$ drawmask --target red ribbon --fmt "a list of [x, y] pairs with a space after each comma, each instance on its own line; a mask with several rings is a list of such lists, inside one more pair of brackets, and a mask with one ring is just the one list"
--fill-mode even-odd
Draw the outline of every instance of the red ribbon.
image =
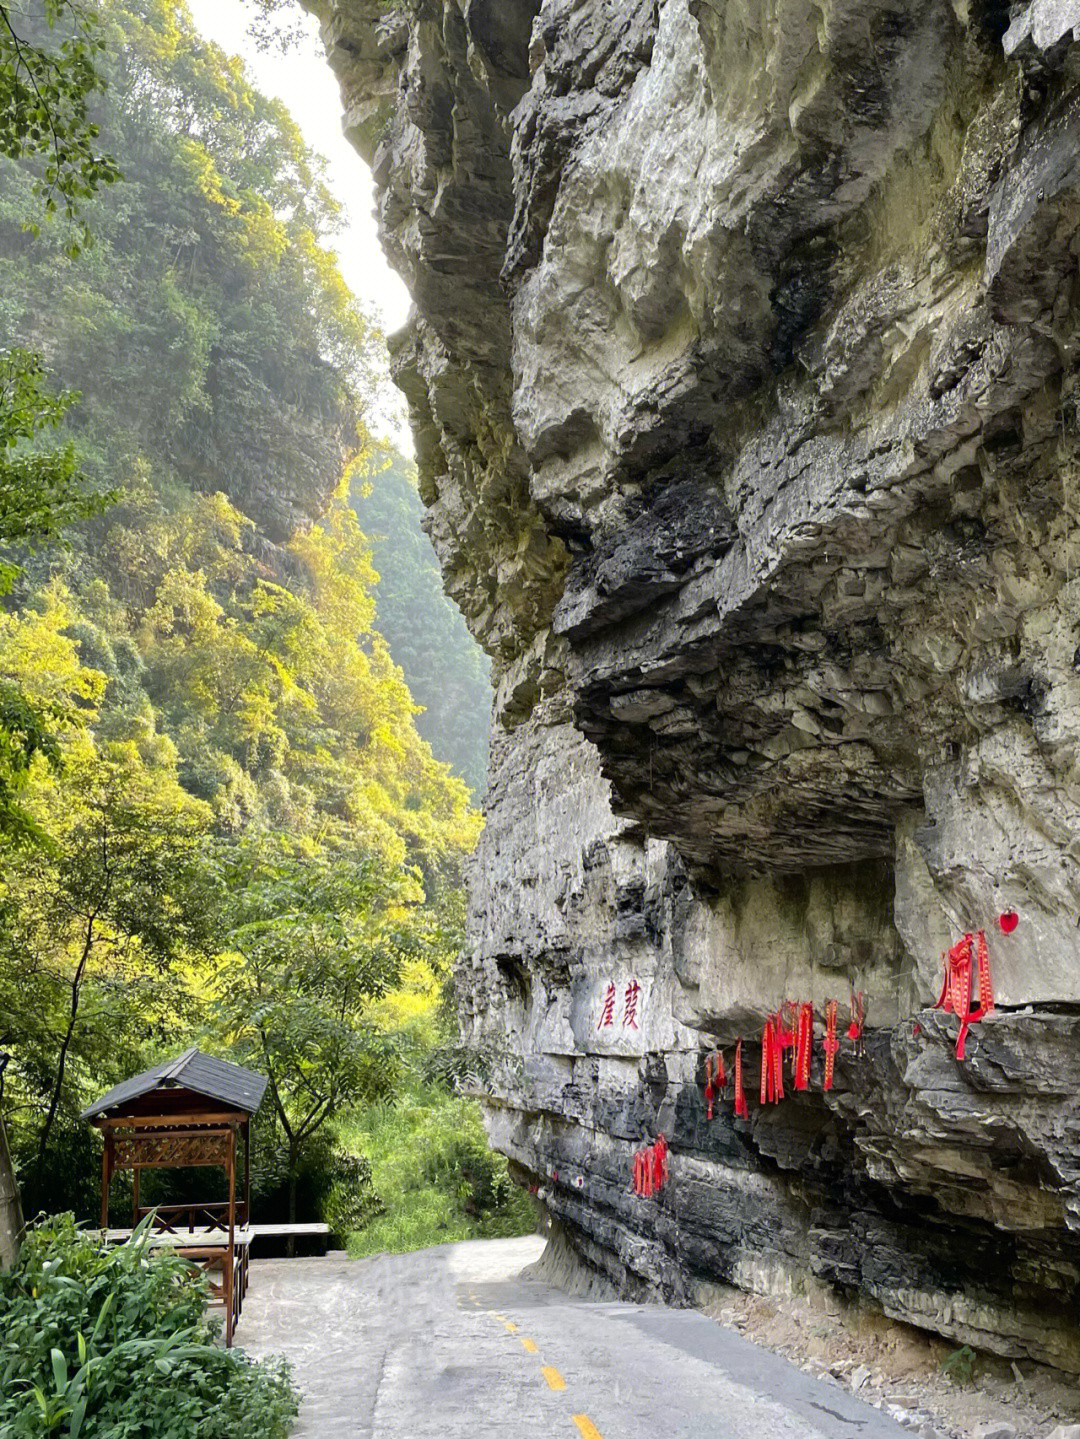
[[743, 1084], [742, 1065], [742, 1042], [741, 1037], [737, 1040], [734, 1062], [734, 1115], [744, 1119], [748, 1118], [748, 1108]]
[[707, 1106], [707, 1119], [711, 1121], [713, 1117], [713, 1103], [715, 1095], [712, 1074], [712, 1055], [706, 1055], [705, 1062], [705, 1074], [704, 1095]]
[[811, 1003], [805, 1002], [799, 1006], [796, 1028], [796, 1042], [794, 1086], [797, 1091], [804, 1091], [808, 1089], [812, 1055], [813, 1033], [813, 1007]]
[[850, 998], [850, 1007], [851, 1021], [848, 1027], [847, 1036], [851, 1041], [858, 1043], [862, 1036], [864, 1024], [864, 1011], [863, 992], [852, 992]]
[[825, 1056], [823, 1087], [825, 1091], [832, 1090], [835, 1064], [835, 1056], [839, 1049], [839, 1042], [836, 1037], [837, 1013], [837, 1004], [836, 1000], [830, 1000], [826, 1006], [826, 1035], [823, 1045]]
[[[954, 1013], [961, 1021], [955, 1050], [957, 1061], [964, 1061], [966, 1038], [970, 1024], [978, 1022], [995, 1009], [988, 960], [988, 949], [984, 930], [979, 930], [976, 937], [968, 933], [943, 955], [944, 971], [942, 992], [934, 1008]], [[972, 1008], [973, 988], [973, 970], [977, 970], [979, 1001], [977, 1007]]]
[[651, 1150], [647, 1148], [636, 1152], [633, 1159], [633, 1180], [634, 1192], [640, 1196], [649, 1197], [653, 1193], [652, 1177]]
[[667, 1160], [668, 1148], [664, 1135], [659, 1134], [651, 1152], [652, 1158], [652, 1177], [654, 1189], [659, 1190], [667, 1181], [669, 1177], [668, 1158]]
[[769, 1016], [763, 1029], [760, 1098], [762, 1104], [779, 1102], [784, 1096], [782, 1072], [782, 1047], [780, 1039], [780, 1026], [779, 1017]]

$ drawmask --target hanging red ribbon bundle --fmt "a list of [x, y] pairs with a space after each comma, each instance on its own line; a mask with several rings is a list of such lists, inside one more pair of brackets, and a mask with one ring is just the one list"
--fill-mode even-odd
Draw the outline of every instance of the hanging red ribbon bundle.
[[782, 1071], [782, 1053], [779, 1034], [778, 1020], [770, 1015], [763, 1028], [760, 1099], [762, 1104], [778, 1102], [784, 1098]]
[[829, 1000], [825, 1008], [826, 1026], [826, 1034], [823, 1045], [825, 1056], [823, 1087], [825, 1091], [832, 1090], [833, 1084], [835, 1061], [835, 1056], [839, 1049], [839, 1042], [836, 1037], [837, 1013], [837, 1004], [836, 1000]]
[[[979, 930], [977, 936], [968, 933], [943, 956], [944, 972], [942, 993], [934, 1008], [954, 1013], [961, 1021], [955, 1050], [957, 1061], [963, 1061], [967, 1034], [970, 1024], [977, 1022], [994, 1010], [994, 1002], [988, 960], [988, 949], [984, 930]], [[972, 1009], [973, 987], [973, 969], [977, 969], [979, 1002], [977, 1008]]]
[[976, 943], [979, 995], [979, 1019], [994, 1011], [994, 999], [989, 969], [988, 948], [985, 932], [981, 929], [977, 935]]
[[858, 1048], [861, 1044], [865, 1019], [863, 991], [851, 992], [850, 999], [850, 1013], [851, 1017], [847, 1032], [847, 1036]]
[[744, 1119], [748, 1118], [748, 1109], [743, 1082], [742, 1067], [742, 1042], [741, 1037], [737, 1040], [734, 1062], [734, 1115]]
[[657, 1139], [651, 1150], [653, 1188], [657, 1191], [666, 1183], [669, 1177], [668, 1157], [668, 1147], [663, 1134], [658, 1134]]
[[651, 1192], [651, 1169], [648, 1150], [641, 1150], [633, 1155], [633, 1186], [635, 1194], [642, 1196], [648, 1196]]
[[726, 1087], [726, 1079], [725, 1068], [722, 1054], [718, 1050], [715, 1054], [706, 1056], [705, 1063], [705, 1076], [704, 1095], [707, 1105], [707, 1119], [712, 1120], [714, 1116], [714, 1100], [720, 1096]]
[[661, 1133], [654, 1144], [636, 1152], [633, 1157], [632, 1167], [633, 1187], [634, 1193], [643, 1197], [650, 1197], [666, 1183], [669, 1177], [668, 1154], [668, 1147], [664, 1137]]
[[794, 1086], [797, 1091], [804, 1091], [808, 1089], [812, 1055], [813, 1035], [813, 1007], [811, 1003], [805, 1002], [799, 1006], [796, 1028], [796, 1041]]

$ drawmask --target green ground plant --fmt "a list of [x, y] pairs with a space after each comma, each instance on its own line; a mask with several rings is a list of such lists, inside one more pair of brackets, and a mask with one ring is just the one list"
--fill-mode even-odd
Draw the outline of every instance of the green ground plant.
[[145, 1225], [128, 1244], [103, 1251], [67, 1214], [30, 1231], [14, 1270], [0, 1279], [0, 1434], [16, 1439], [44, 1436], [122, 1436], [126, 1439], [285, 1439], [298, 1412], [298, 1397], [283, 1362], [252, 1363], [238, 1350], [224, 1350], [217, 1341], [216, 1326], [205, 1318], [205, 1281], [175, 1253], [147, 1250]]
[[969, 1346], [964, 1345], [950, 1353], [941, 1363], [942, 1372], [950, 1377], [955, 1382], [963, 1386], [973, 1384], [978, 1357], [976, 1351]]

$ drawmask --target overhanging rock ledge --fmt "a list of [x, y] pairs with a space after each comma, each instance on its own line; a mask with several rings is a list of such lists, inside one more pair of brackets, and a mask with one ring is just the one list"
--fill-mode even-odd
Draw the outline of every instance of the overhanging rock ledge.
[[[375, 167], [383, 242], [417, 302], [413, 322], [394, 342], [396, 376], [409, 401], [429, 525], [451, 593], [496, 663], [498, 687], [487, 819], [472, 878], [471, 953], [458, 979], [463, 1027], [490, 1069], [490, 1131], [584, 1260], [626, 1290], [691, 1301], [702, 1282], [724, 1280], [764, 1293], [823, 1283], [958, 1340], [1080, 1372], [1080, 393], [1080, 5], [1058, 0], [418, 0], [318, 0], [353, 139]], [[785, 999], [847, 1002], [851, 989], [870, 997], [864, 1056], [843, 1040], [835, 1083], [759, 1107], [754, 1083], [763, 1019]], [[934, 1011], [942, 949], [979, 927], [988, 930], [997, 1012], [972, 1030], [964, 1065], [954, 1058], [955, 1022]], [[751, 1118], [704, 1117], [703, 1054], [744, 1035]], [[633, 1194], [630, 1156], [661, 1129], [672, 1146], [672, 1181], [653, 1199]], [[1009, 909], [1021, 922], [1005, 937], [995, 920]], [[600, 1024], [611, 983], [621, 1012]], [[621, 1011], [633, 981], [637, 1027]]]

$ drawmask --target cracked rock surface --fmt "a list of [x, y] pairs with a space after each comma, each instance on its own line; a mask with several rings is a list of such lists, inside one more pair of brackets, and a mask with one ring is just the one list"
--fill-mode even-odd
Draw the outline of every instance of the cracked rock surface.
[[[763, 1293], [829, 1285], [958, 1341], [1080, 1372], [1080, 378], [1080, 5], [1063, 0], [457, 0], [318, 0], [350, 134], [375, 167], [384, 244], [417, 302], [411, 326], [394, 341], [396, 374], [410, 404], [429, 526], [452, 595], [495, 660], [498, 687], [487, 822], [472, 877], [471, 944], [458, 984], [464, 1033], [484, 1058], [491, 1133], [583, 1259], [622, 1289], [689, 1301], [711, 1279]], [[842, 1039], [834, 1089], [822, 1092], [820, 1023], [810, 1091], [758, 1105], [761, 1024], [785, 1000], [840, 1001]], [[985, 928], [997, 1008], [955, 1057], [956, 1021], [933, 1010], [945, 947]], [[751, 1116], [733, 1119], [730, 1088], [709, 1122], [702, 1094], [704, 1053], [743, 1038]], [[631, 1154], [661, 1130], [671, 1143], [671, 1182], [653, 1199], [632, 1193]], [[868, 996], [865, 1054], [843, 1037], [852, 990]]]

